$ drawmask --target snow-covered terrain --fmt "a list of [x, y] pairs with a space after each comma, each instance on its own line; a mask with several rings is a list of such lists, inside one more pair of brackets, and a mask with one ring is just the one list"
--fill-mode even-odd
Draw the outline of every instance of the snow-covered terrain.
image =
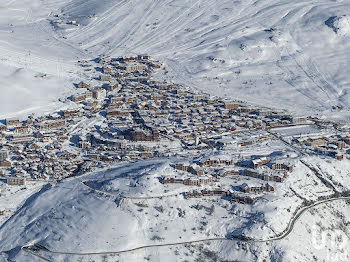
[[[165, 61], [169, 69], [169, 77], [178, 82], [183, 82], [195, 87], [212, 93], [246, 100], [267, 106], [285, 108], [303, 114], [324, 114], [335, 118], [348, 119], [349, 99], [348, 88], [350, 79], [347, 72], [349, 43], [349, 19], [347, 15], [350, 5], [347, 1], [300, 1], [296, 2], [271, 0], [267, 1], [192, 1], [175, 0], [155, 1], [119, 0], [103, 1], [97, 0], [55, 1], [47, 0], [21, 1], [3, 0], [0, 9], [0, 23], [1, 75], [3, 90], [1, 98], [1, 115], [12, 114], [31, 109], [42, 110], [45, 105], [60, 106], [53, 104], [55, 97], [61, 97], [71, 86], [72, 79], [81, 75], [73, 62], [79, 59], [93, 58], [95, 54], [123, 55], [141, 53], [148, 53]], [[34, 77], [41, 73], [46, 73], [48, 77], [39, 80]], [[15, 93], [18, 94], [16, 101], [11, 100]], [[74, 20], [78, 25], [66, 25]], [[341, 110], [339, 114], [330, 114], [335, 110]]]
[[[300, 1], [274, 0], [64, 0], [1, 0], [0, 8], [0, 120], [16, 116], [24, 118], [33, 113], [42, 114], [69, 107], [62, 101], [76, 91], [73, 84], [82, 80], [91, 81], [89, 74], [76, 64], [78, 60], [95, 58], [99, 55], [123, 56], [145, 53], [165, 62], [165, 70], [155, 76], [215, 95], [246, 101], [253, 105], [286, 110], [294, 114], [350, 122], [350, 73], [350, 2], [339, 0]], [[191, 261], [197, 259], [204, 261], [349, 261], [350, 247], [330, 247], [319, 252], [310, 236], [318, 229], [339, 232], [332, 241], [340, 235], [349, 240], [349, 201], [341, 198], [329, 203], [319, 202], [301, 213], [301, 206], [309, 201], [317, 201], [321, 197], [330, 197], [334, 192], [315, 176], [309, 167], [299, 161], [287, 182], [276, 187], [276, 192], [253, 205], [233, 204], [225, 198], [183, 199], [184, 186], [164, 187], [159, 182], [161, 176], [173, 174], [169, 158], [123, 164], [51, 185], [29, 184], [22, 192], [12, 188], [0, 196], [0, 206], [16, 211], [0, 228], [0, 260], [33, 261], [41, 259], [26, 252], [25, 247], [35, 244], [46, 247], [36, 253], [54, 261], [146, 261]], [[327, 180], [340, 192], [350, 189], [348, 162], [341, 165], [313, 156], [304, 157], [314, 170], [322, 169]], [[240, 156], [272, 153], [275, 149], [287, 151], [280, 141], [274, 143], [244, 148]], [[320, 133], [318, 128], [306, 125], [285, 129], [276, 129], [274, 133], [288, 139], [295, 135]], [[240, 240], [231, 236], [242, 234], [254, 240]], [[232, 178], [223, 178], [223, 182], [232, 183]]]
[[[300, 218], [279, 240], [279, 234], [285, 230], [295, 215], [294, 211], [302, 201], [299, 196], [312, 200], [318, 195], [327, 195], [327, 188], [321, 184], [314, 186], [320, 181], [307, 175], [305, 167], [298, 165], [293, 175], [285, 185], [279, 185], [275, 196], [259, 201], [252, 206], [232, 203], [224, 198], [209, 197], [200, 199], [185, 199], [181, 193], [185, 188], [171, 186], [165, 188], [159, 181], [159, 176], [175, 172], [169, 166], [170, 161], [161, 159], [129, 164], [123, 164], [77, 178], [68, 179], [53, 186], [46, 186], [38, 193], [29, 198], [20, 209], [6, 222], [1, 226], [0, 237], [0, 245], [7, 254], [6, 259], [16, 259], [27, 261], [27, 252], [19, 252], [19, 248], [34, 244], [44, 246], [43, 255], [55, 261], [77, 259], [89, 259], [94, 258], [98, 261], [103, 261], [104, 254], [111, 261], [117, 257], [123, 261], [140, 261], [145, 257], [151, 256], [153, 262], [168, 256], [171, 261], [184, 260], [190, 248], [194, 254], [193, 259], [202, 255], [201, 244], [205, 244], [210, 255], [226, 260], [232, 257], [246, 261], [256, 261], [254, 257], [271, 261], [292, 261], [296, 257], [302, 261], [308, 261], [313, 256], [320, 258], [315, 246], [307, 236], [311, 234], [311, 227], [316, 225], [320, 228], [336, 229], [340, 232], [348, 227], [348, 203], [344, 200], [338, 200], [330, 204], [322, 203], [300, 214]], [[230, 234], [243, 233], [255, 240], [247, 243], [229, 239]], [[170, 252], [174, 243], [189, 243], [175, 247], [178, 251], [171, 256], [164, 251]], [[347, 248], [338, 250], [347, 258]], [[334, 247], [329, 246], [328, 254], [333, 254]], [[154, 250], [156, 244], [164, 246]], [[209, 254], [204, 261], [211, 261]], [[295, 246], [295, 241], [304, 247]], [[45, 252], [47, 249], [58, 253]], [[131, 249], [145, 247], [135, 251]], [[330, 218], [322, 221], [323, 217]]]

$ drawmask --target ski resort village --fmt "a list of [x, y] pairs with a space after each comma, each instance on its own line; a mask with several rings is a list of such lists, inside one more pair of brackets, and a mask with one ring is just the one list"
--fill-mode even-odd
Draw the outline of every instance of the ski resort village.
[[[348, 172], [343, 171], [350, 167], [350, 142], [349, 127], [310, 116], [294, 116], [285, 111], [259, 107], [238, 100], [215, 97], [188, 87], [159, 79], [166, 71], [165, 65], [146, 54], [133, 57], [120, 57], [116, 58], [101, 56], [91, 61], [79, 61], [79, 66], [91, 76], [74, 85], [74, 92], [71, 96], [63, 98], [65, 106], [62, 110], [39, 116], [32, 114], [25, 119], [14, 118], [4, 119], [1, 127], [1, 143], [0, 162], [2, 181], [0, 203], [4, 204], [0, 213], [2, 222], [16, 212], [16, 206], [6, 206], [6, 199], [16, 199], [20, 194], [33, 192], [39, 186], [45, 185], [52, 189], [44, 193], [50, 199], [59, 193], [51, 190], [63, 184], [75, 183], [80, 186], [66, 194], [82, 194], [82, 190], [102, 203], [109, 202], [119, 209], [129, 211], [129, 216], [138, 217], [141, 213], [149, 228], [143, 228], [140, 244], [176, 243], [184, 239], [238, 240], [237, 252], [245, 253], [252, 248], [246, 241], [268, 241], [285, 237], [291, 232], [295, 219], [308, 208], [326, 201], [349, 196], [350, 180]], [[55, 260], [55, 254], [48, 252], [61, 246], [48, 242], [22, 247], [29, 252]], [[57, 216], [55, 206], [46, 216]], [[113, 243], [106, 243], [103, 247], [107, 250], [112, 249]], [[114, 240], [121, 243], [125, 237]]]
[[301, 1], [273, 0], [256, 1], [223, 0], [0, 0], [0, 262], [305, 262], [350, 262], [350, 73], [350, 0]]

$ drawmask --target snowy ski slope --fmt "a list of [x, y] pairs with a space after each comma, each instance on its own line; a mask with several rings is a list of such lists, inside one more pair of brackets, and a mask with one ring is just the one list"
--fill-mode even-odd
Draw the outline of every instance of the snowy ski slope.
[[89, 21], [83, 20], [85, 25], [67, 34], [68, 41], [75, 45], [80, 44], [81, 48], [100, 53], [115, 55], [125, 54], [148, 53], [165, 60], [175, 81], [183, 82], [203, 90], [216, 94], [235, 97], [259, 104], [289, 109], [301, 113], [328, 113], [338, 106], [348, 113], [349, 107], [349, 97], [348, 93], [349, 79], [347, 74], [350, 26], [346, 16], [340, 21], [335, 21], [340, 28], [337, 32], [329, 25], [325, 23], [330, 17], [342, 17], [350, 7], [350, 3], [345, 1], [203, 1], [164, 0], [166, 1], [112, 1], [104, 10], [94, 1], [74, 1], [63, 8], [63, 12], [79, 21], [79, 17], [88, 9], [91, 14], [93, 9], [96, 16]]
[[[0, 6], [0, 62], [3, 93], [0, 102], [1, 115], [15, 114], [19, 111], [43, 108], [47, 105], [56, 106], [55, 99], [72, 90], [69, 82], [82, 76], [74, 63], [78, 59], [94, 57], [99, 54], [122, 55], [141, 53], [148, 53], [165, 61], [169, 71], [168, 78], [214, 94], [238, 98], [262, 105], [288, 109], [300, 114], [320, 114], [335, 118], [348, 119], [349, 111], [349, 77], [347, 71], [349, 63], [350, 27], [347, 15], [350, 5], [349, 1], [301, 1], [271, 0], [267, 1], [197, 0], [186, 1], [182, 0], [117, 0], [31, 1], [3, 0]], [[75, 20], [80, 26], [57, 26], [53, 23], [55, 14], [64, 22]], [[38, 81], [34, 77], [38, 72], [49, 73], [48, 80]]]

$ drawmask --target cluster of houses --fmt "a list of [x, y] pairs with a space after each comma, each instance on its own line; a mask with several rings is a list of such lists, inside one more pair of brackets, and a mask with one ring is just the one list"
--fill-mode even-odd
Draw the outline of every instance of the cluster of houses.
[[256, 178], [266, 181], [283, 182], [286, 177], [293, 171], [293, 163], [286, 161], [281, 161], [271, 162], [270, 157], [264, 157], [252, 159], [248, 163], [244, 162], [243, 164], [227, 157], [210, 157], [203, 160], [195, 161], [195, 163], [186, 162], [178, 163], [173, 167], [177, 170], [190, 175], [201, 176], [208, 173], [217, 178], [229, 176], [238, 176], [238, 175]]
[[264, 184], [248, 185], [245, 183], [239, 186], [240, 192], [232, 190], [212, 189], [195, 190], [184, 193], [185, 198], [191, 198], [214, 197], [212, 196], [228, 198], [233, 202], [237, 202], [243, 204], [254, 204], [257, 198], [256, 195], [248, 195], [251, 193], [259, 194], [258, 193], [274, 192], [274, 187], [268, 184]]
[[59, 114], [56, 113], [51, 115], [35, 118], [30, 115], [26, 120], [14, 119], [7, 119], [4, 125], [1, 126], [0, 141], [1, 148], [0, 159], [0, 169], [2, 175], [6, 175], [8, 184], [15, 185], [24, 185], [27, 179], [60, 179], [71, 175], [71, 166], [79, 163], [83, 160], [78, 158], [78, 154], [69, 152], [62, 148], [64, 143], [69, 141], [68, 128], [72, 123], [67, 120], [62, 112]]
[[[96, 90], [100, 90], [101, 107], [106, 111], [106, 117], [110, 126], [118, 131], [119, 137], [123, 136], [123, 131], [125, 127], [142, 129], [146, 130], [151, 129], [163, 135], [186, 142], [190, 148], [193, 144], [188, 141], [200, 141], [216, 135], [228, 134], [241, 129], [261, 129], [299, 124], [306, 122], [307, 118], [293, 117], [283, 112], [277, 112], [250, 107], [242, 103], [216, 98], [203, 93], [195, 92], [178, 85], [166, 82], [154, 81], [150, 79], [151, 72], [162, 67], [162, 63], [153, 60], [147, 55], [141, 55], [134, 57], [121, 57], [117, 58], [103, 57], [96, 59], [98, 74], [96, 78], [101, 81], [101, 86], [93, 87], [83, 81], [76, 86], [80, 89], [87, 89], [84, 93], [72, 97], [73, 101], [79, 104], [83, 103], [89, 108], [94, 108], [88, 101], [97, 97]], [[140, 132], [140, 137], [146, 141], [158, 139], [149, 135], [145, 135]], [[102, 92], [103, 88], [107, 93]]]
[[192, 145], [189, 141], [204, 140], [216, 135], [227, 135], [231, 134], [237, 130], [248, 129], [261, 129], [279, 126], [284, 126], [292, 124], [291, 116], [283, 115], [273, 112], [261, 111], [257, 109], [250, 108], [242, 104], [226, 101], [203, 94], [198, 94], [192, 91], [186, 90], [182, 87], [169, 83], [161, 83], [154, 81], [131, 82], [127, 85], [123, 85], [115, 95], [111, 95], [106, 106], [107, 118], [120, 121], [119, 125], [137, 125], [145, 127], [156, 127], [160, 133], [185, 142]]
[[[51, 179], [56, 180], [90, 171], [96, 167], [104, 167], [115, 162], [161, 157], [177, 154], [178, 152], [216, 146], [215, 137], [232, 136], [235, 132], [301, 124], [308, 122], [306, 118], [297, 118], [285, 113], [251, 107], [242, 102], [218, 98], [171, 83], [152, 80], [151, 76], [154, 71], [162, 68], [163, 64], [147, 55], [140, 55], [133, 57], [124, 57], [114, 58], [102, 56], [92, 61], [80, 61], [80, 65], [92, 75], [91, 80], [76, 84], [76, 93], [69, 97], [66, 102], [71, 105], [69, 109], [38, 117], [31, 115], [25, 120], [15, 119], [6, 119], [6, 124], [0, 124], [0, 160], [0, 173], [10, 178], [8, 184], [26, 184], [26, 179]], [[271, 172], [259, 171], [262, 167], [267, 166], [266, 159], [253, 159], [252, 165], [243, 171], [233, 167], [237, 164], [231, 159], [206, 159], [197, 163], [183, 163], [175, 166], [177, 170], [184, 172], [184, 176], [164, 178], [163, 184], [176, 183], [193, 186], [208, 185], [220, 176], [243, 175], [259, 178], [265, 181], [283, 182], [289, 170], [282, 164], [275, 163], [275, 167], [270, 166]], [[84, 127], [81, 133], [77, 127], [83, 121], [97, 118], [104, 123]], [[252, 145], [256, 140], [241, 141], [240, 146]], [[166, 147], [171, 143], [179, 146], [173, 152]]]
[[350, 154], [350, 136], [346, 135], [329, 135], [331, 136], [311, 137], [293, 138], [292, 142], [301, 147], [315, 153], [331, 157], [341, 161], [344, 159], [344, 155]]
[[[202, 187], [206, 185], [214, 186], [221, 183], [220, 181], [222, 177], [231, 176], [239, 177], [254, 178], [250, 183], [245, 183], [240, 186], [230, 190], [216, 189], [207, 189], [190, 191], [184, 194], [186, 198], [196, 198], [210, 196], [221, 196], [230, 197], [231, 201], [248, 204], [253, 204], [256, 198], [256, 194], [261, 194], [273, 192], [276, 190], [269, 182], [277, 182], [282, 183], [293, 170], [293, 164], [287, 160], [283, 161], [276, 161], [272, 162], [270, 157], [264, 156], [255, 158], [248, 161], [237, 161], [227, 156], [217, 156], [213, 157], [206, 157], [190, 162], [189, 161], [178, 163], [173, 166], [178, 175], [163, 176], [161, 179], [162, 184], [181, 184]], [[266, 182], [257, 181], [262, 180]]]

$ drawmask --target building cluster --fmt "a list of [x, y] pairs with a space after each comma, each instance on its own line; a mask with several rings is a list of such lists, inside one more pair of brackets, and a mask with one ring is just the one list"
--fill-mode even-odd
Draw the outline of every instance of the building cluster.
[[69, 152], [69, 148], [63, 148], [64, 143], [69, 143], [69, 133], [68, 128], [73, 123], [66, 120], [63, 115], [57, 114], [35, 118], [31, 116], [27, 119], [23, 121], [16, 119], [7, 119], [5, 125], [1, 127], [1, 142], [0, 165], [2, 175], [8, 176], [7, 180], [8, 184], [15, 185], [24, 185], [27, 179], [60, 179], [71, 175], [71, 166], [79, 164], [82, 160], [78, 158], [78, 154]]
[[[296, 118], [282, 112], [276, 112], [250, 107], [242, 103], [216, 98], [203, 93], [195, 92], [178, 85], [170, 83], [154, 81], [150, 79], [151, 72], [163, 66], [160, 62], [152, 60], [149, 55], [140, 55], [135, 57], [122, 57], [118, 58], [102, 57], [96, 59], [99, 74], [95, 77], [104, 83], [100, 86], [92, 88], [89, 84], [83, 82], [76, 86], [81, 89], [86, 89], [85, 93], [76, 96], [71, 99], [78, 103], [83, 103], [90, 108], [92, 104], [87, 102], [97, 97], [95, 90], [100, 90], [100, 99], [106, 98], [100, 106], [105, 110], [109, 125], [118, 131], [122, 137], [124, 127], [143, 129], [133, 138], [140, 141], [158, 140], [156, 136], [145, 133], [149, 130], [179, 140], [184, 141], [190, 149], [197, 140], [197, 143], [216, 135], [229, 134], [236, 130], [254, 128], [258, 129], [292, 125], [307, 122], [305, 118]], [[102, 88], [107, 92], [102, 94]]]
[[[220, 184], [220, 188], [228, 186], [220, 181], [224, 177], [231, 176], [244, 179], [244, 178], [253, 179], [251, 182], [242, 184], [241, 186], [236, 186], [229, 190], [218, 189], [212, 190], [207, 189], [190, 191], [184, 194], [186, 198], [196, 198], [208, 196], [221, 196], [230, 197], [231, 201], [241, 203], [252, 204], [256, 201], [254, 195], [274, 192], [275, 188], [268, 182], [277, 182], [282, 183], [293, 170], [293, 163], [287, 160], [271, 161], [270, 157], [264, 156], [246, 161], [238, 161], [227, 156], [214, 156], [210, 157], [206, 157], [192, 161], [181, 162], [173, 165], [176, 175], [163, 176], [161, 179], [162, 184], [182, 184], [192, 186], [197, 186], [202, 187], [206, 185], [213, 187]], [[264, 182], [260, 182], [257, 180], [263, 180]]]
[[301, 147], [308, 150], [310, 152], [327, 156], [334, 158], [338, 160], [343, 160], [345, 155], [350, 154], [350, 136], [346, 135], [330, 135], [332, 136], [311, 137], [293, 138], [292, 142]]
[[293, 171], [293, 164], [288, 161], [281, 161], [271, 162], [271, 158], [267, 157], [256, 158], [249, 161], [241, 162], [237, 162], [233, 159], [225, 157], [211, 157], [191, 162], [184, 162], [174, 165], [175, 170], [185, 173], [189, 175], [200, 176], [207, 174], [211, 175], [217, 178], [229, 176], [238, 176], [238, 175], [260, 179], [266, 181], [283, 182], [286, 177]]
[[270, 192], [274, 192], [274, 187], [268, 184], [254, 185], [248, 185], [244, 182], [239, 188], [241, 192], [233, 191], [235, 190], [223, 190], [218, 188], [209, 190], [208, 189], [198, 190], [189, 191], [184, 194], [185, 198], [190, 198], [215, 197], [219, 197], [230, 198], [231, 202], [235, 202], [243, 204], [254, 204], [257, 198], [256, 196], [253, 196], [249, 193], [256, 193], [254, 194], [261, 193]]
[[[0, 166], [1, 174], [7, 176], [9, 184], [25, 184], [27, 179], [57, 180], [91, 171], [96, 167], [104, 167], [116, 162], [169, 156], [190, 151], [223, 146], [215, 138], [220, 137], [227, 137], [238, 132], [302, 124], [308, 122], [306, 118], [294, 117], [286, 113], [252, 107], [242, 102], [218, 98], [201, 92], [197, 92], [173, 83], [156, 81], [151, 78], [153, 72], [162, 68], [163, 64], [147, 55], [140, 55], [133, 57], [124, 57], [114, 58], [102, 56], [92, 61], [79, 61], [85, 72], [91, 73], [91, 79], [83, 81], [75, 85], [75, 93], [67, 98], [68, 108], [48, 115], [36, 117], [32, 114], [25, 120], [15, 119], [7, 119], [6, 124], [0, 126]], [[289, 166], [278, 163], [270, 163], [267, 158], [253, 159], [251, 165], [242, 170], [233, 159], [223, 158], [219, 159], [209, 158], [192, 163], [184, 163], [174, 166], [181, 174], [177, 177], [163, 177], [162, 184], [176, 183], [191, 186], [209, 185], [221, 177], [234, 175], [251, 176], [265, 181], [284, 182]], [[256, 141], [249, 139], [240, 142], [239, 146], [248, 146], [267, 139], [269, 137], [261, 137]], [[255, 188], [248, 192], [256, 192]]]

